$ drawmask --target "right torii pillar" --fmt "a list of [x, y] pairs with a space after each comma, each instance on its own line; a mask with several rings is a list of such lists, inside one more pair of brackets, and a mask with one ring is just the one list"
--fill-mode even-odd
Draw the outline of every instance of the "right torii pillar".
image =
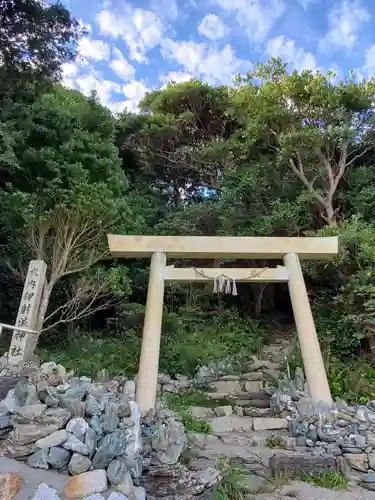
[[288, 285], [299, 341], [308, 386], [311, 397], [314, 402], [323, 401], [332, 405], [332, 398], [316, 331], [308, 296], [298, 255], [294, 253], [289, 253], [283, 256], [284, 264], [288, 271], [289, 275]]

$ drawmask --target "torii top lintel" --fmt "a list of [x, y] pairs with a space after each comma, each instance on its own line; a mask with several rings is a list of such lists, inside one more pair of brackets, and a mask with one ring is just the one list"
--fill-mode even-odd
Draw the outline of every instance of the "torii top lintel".
[[332, 260], [339, 252], [339, 237], [227, 237], [205, 236], [166, 236], [114, 235], [109, 234], [108, 239], [109, 249], [113, 257], [121, 257], [142, 258], [149, 257], [156, 252], [162, 252], [171, 258], [229, 258], [240, 259], [244, 258], [273, 259], [280, 259], [288, 253], [296, 253], [301, 259], [322, 260]]

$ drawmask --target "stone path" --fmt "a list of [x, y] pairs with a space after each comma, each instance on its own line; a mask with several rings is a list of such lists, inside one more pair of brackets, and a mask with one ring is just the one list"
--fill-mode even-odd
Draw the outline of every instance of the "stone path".
[[254, 500], [289, 500], [294, 497], [298, 500], [375, 500], [375, 493], [361, 488], [355, 488], [348, 490], [330, 490], [323, 488], [315, 487], [307, 483], [299, 482], [291, 482], [291, 483], [283, 487], [280, 492], [271, 494], [269, 493], [254, 496]]

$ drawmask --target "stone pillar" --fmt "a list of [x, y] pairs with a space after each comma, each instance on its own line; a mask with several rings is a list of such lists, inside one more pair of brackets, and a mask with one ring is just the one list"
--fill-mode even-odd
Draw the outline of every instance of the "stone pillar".
[[137, 382], [136, 400], [142, 414], [155, 407], [160, 347], [163, 306], [164, 286], [164, 270], [166, 263], [166, 255], [162, 252], [152, 253], [147, 297], [140, 361]]
[[283, 260], [289, 274], [288, 286], [296, 325], [302, 357], [307, 381], [310, 394], [314, 402], [323, 401], [332, 405], [332, 399], [326, 374], [322, 356], [311, 310], [308, 296], [298, 255], [291, 253], [285, 255]]
[[[47, 266], [43, 260], [35, 260], [30, 261], [18, 312], [16, 322], [16, 326], [32, 330], [35, 329], [40, 302], [45, 280]], [[9, 362], [13, 364], [29, 359], [33, 353], [31, 351], [35, 345], [35, 334], [27, 333], [14, 330], [9, 351]]]

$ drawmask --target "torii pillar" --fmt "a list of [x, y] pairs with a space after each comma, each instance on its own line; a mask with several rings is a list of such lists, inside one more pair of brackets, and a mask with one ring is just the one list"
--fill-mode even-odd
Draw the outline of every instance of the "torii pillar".
[[[281, 273], [286, 279], [276, 279], [274, 274], [273, 281], [287, 281], [298, 334], [307, 382], [313, 402], [323, 401], [332, 405], [332, 399], [321, 352], [299, 259], [320, 260], [332, 260], [339, 252], [339, 237], [294, 238], [290, 237], [234, 237], [134, 236], [108, 235], [109, 248], [113, 257], [151, 258], [150, 274], [140, 362], [138, 375], [136, 400], [143, 415], [155, 406], [159, 359], [164, 291], [164, 282], [171, 274], [166, 267], [166, 258], [208, 259], [217, 258], [248, 259], [283, 259], [285, 267]], [[272, 281], [269, 276], [262, 281]], [[215, 271], [226, 272], [225, 268]]]

